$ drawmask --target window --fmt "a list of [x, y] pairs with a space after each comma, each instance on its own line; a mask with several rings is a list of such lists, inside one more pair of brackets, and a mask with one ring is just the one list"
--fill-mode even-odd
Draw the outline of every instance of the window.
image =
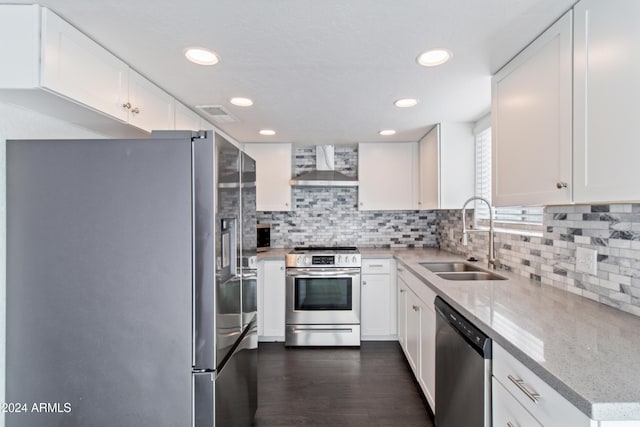
[[[475, 177], [476, 181], [475, 196], [487, 199], [491, 204], [491, 131], [488, 118], [480, 121], [475, 131], [476, 156], [475, 165]], [[542, 224], [542, 218], [543, 208], [538, 206], [512, 206], [508, 207], [498, 207], [494, 208], [494, 220], [506, 224]], [[476, 200], [474, 208], [475, 220], [489, 220], [489, 211], [486, 204]]]

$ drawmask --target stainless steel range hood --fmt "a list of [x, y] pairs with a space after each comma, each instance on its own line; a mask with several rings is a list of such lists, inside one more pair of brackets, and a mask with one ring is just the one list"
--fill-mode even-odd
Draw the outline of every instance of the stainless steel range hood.
[[316, 170], [303, 173], [290, 180], [290, 185], [300, 187], [357, 187], [359, 183], [357, 178], [348, 176], [335, 170], [334, 153], [334, 145], [325, 145], [323, 146], [316, 146]]

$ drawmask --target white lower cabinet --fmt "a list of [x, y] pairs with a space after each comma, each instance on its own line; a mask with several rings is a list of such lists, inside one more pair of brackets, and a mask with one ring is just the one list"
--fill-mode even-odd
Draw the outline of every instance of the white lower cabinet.
[[416, 378], [431, 408], [435, 412], [435, 317], [434, 301], [436, 294], [417, 278], [403, 268], [398, 266], [398, 331], [399, 341]]
[[263, 260], [258, 263], [258, 279], [257, 286], [258, 308], [258, 336], [260, 341], [284, 341], [285, 331], [285, 264], [284, 260]]
[[362, 263], [361, 310], [361, 339], [366, 340], [387, 340], [396, 339], [396, 284], [392, 273], [395, 263], [394, 259], [364, 259]]
[[543, 427], [540, 423], [536, 421], [530, 413], [526, 411], [522, 405], [506, 390], [502, 384], [493, 377], [492, 380], [492, 417], [494, 426], [515, 427]]
[[397, 295], [397, 318], [398, 340], [404, 352], [406, 352], [407, 344], [407, 301], [408, 287], [398, 274], [397, 283], [398, 290]]
[[[493, 409], [493, 426], [507, 426], [504, 417], [523, 417], [516, 420], [508, 420], [515, 426], [541, 425], [547, 427], [564, 427], [568, 426], [577, 427], [594, 425], [590, 419], [534, 373], [498, 344], [493, 341]], [[527, 420], [535, 420], [535, 424], [528, 423]], [[502, 385], [502, 389], [496, 385]], [[528, 414], [530, 418], [526, 418]]]
[[421, 334], [420, 327], [420, 301], [413, 291], [408, 290], [407, 294], [407, 339], [406, 343], [407, 349], [406, 353], [410, 364], [417, 379], [420, 373], [420, 335]]

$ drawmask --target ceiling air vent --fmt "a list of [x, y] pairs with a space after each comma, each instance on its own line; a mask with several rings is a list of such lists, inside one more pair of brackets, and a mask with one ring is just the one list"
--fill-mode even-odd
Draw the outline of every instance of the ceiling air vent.
[[238, 122], [238, 120], [227, 111], [220, 105], [200, 105], [195, 107], [202, 112], [208, 117], [215, 122], [221, 124]]

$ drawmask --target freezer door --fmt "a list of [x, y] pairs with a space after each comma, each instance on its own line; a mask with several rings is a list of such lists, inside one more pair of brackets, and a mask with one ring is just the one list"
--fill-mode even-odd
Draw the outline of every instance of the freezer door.
[[206, 373], [193, 373], [193, 383], [194, 427], [213, 427], [215, 420], [215, 373], [208, 372]]

